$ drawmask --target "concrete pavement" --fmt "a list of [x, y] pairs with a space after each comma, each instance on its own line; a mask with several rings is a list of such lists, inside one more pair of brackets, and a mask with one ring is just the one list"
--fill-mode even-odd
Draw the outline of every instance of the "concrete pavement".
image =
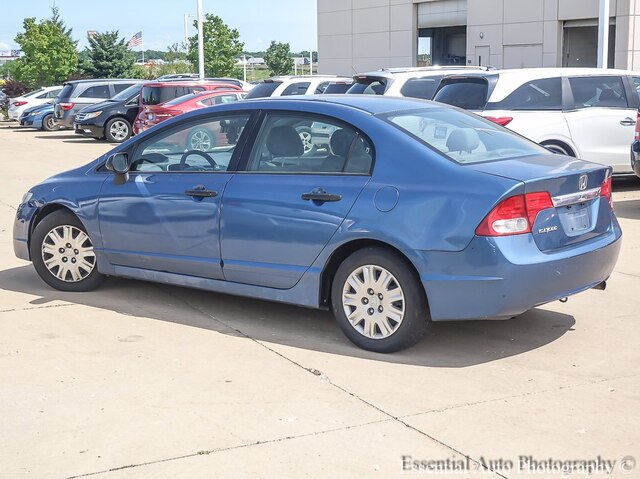
[[[590, 477], [640, 477], [640, 470], [624, 457], [640, 458], [640, 376], [638, 372], [640, 333], [640, 181], [616, 181], [613, 194], [625, 237], [620, 260], [606, 291], [590, 291], [531, 311], [516, 319], [497, 322], [437, 323], [428, 339], [410, 350], [387, 356], [360, 351], [343, 337], [329, 313], [180, 288], [111, 278], [99, 291], [81, 294], [55, 292], [39, 279], [31, 265], [12, 256], [11, 227], [16, 207], [29, 186], [59, 171], [84, 164], [109, 149], [110, 145], [64, 132], [45, 133], [0, 126], [0, 360], [0, 477], [206, 478], [227, 477], [561, 477], [540, 461], [597, 460], [617, 461], [608, 476], [599, 469]], [[435, 459], [441, 467], [470, 467], [472, 471], [426, 473], [421, 466]], [[518, 472], [520, 460], [528, 469]]]

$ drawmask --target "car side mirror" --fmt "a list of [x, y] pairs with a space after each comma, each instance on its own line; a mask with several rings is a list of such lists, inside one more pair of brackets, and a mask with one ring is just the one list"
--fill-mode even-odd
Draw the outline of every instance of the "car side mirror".
[[128, 155], [125, 153], [114, 153], [108, 157], [105, 164], [105, 168], [109, 171], [122, 175], [128, 173], [130, 166]]

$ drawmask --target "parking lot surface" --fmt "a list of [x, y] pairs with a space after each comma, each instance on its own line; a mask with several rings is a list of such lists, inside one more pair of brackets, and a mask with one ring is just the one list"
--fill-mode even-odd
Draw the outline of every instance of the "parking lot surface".
[[[605, 292], [591, 290], [560, 302], [551, 303], [511, 320], [436, 323], [427, 339], [414, 348], [387, 356], [359, 350], [342, 335], [330, 313], [163, 285], [110, 278], [101, 289], [90, 293], [64, 293], [51, 289], [38, 278], [30, 263], [14, 258], [11, 239], [13, 216], [23, 194], [34, 184], [51, 175], [85, 163], [110, 149], [110, 145], [63, 131], [46, 133], [19, 129], [0, 122], [0, 334], [0, 477], [189, 477], [515, 477], [561, 477], [557, 470], [547, 470], [544, 461], [615, 460], [611, 475], [595, 470], [590, 477], [640, 477], [640, 470], [629, 457], [640, 460], [640, 372], [640, 181], [614, 181], [614, 205], [624, 232], [621, 257]], [[431, 460], [471, 469], [430, 472], [419, 469]]]

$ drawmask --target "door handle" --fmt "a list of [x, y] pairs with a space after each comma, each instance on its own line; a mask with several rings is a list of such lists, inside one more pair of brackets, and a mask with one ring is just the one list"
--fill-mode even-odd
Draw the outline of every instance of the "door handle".
[[188, 196], [204, 198], [205, 197], [215, 197], [219, 194], [215, 191], [206, 189], [203, 185], [197, 185], [190, 189], [186, 190], [185, 193]]
[[636, 121], [629, 117], [626, 118], [620, 121], [620, 124], [624, 126], [634, 126], [636, 123]]
[[301, 198], [306, 201], [325, 202], [336, 202], [341, 200], [343, 196], [336, 194], [331, 194], [320, 188], [316, 188], [310, 192], [302, 194]]

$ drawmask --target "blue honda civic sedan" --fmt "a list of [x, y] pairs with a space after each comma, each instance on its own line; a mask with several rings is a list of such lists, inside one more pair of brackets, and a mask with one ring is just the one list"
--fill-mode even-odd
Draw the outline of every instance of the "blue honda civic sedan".
[[[18, 209], [14, 229], [14, 245], [16, 256], [31, 261], [42, 280], [62, 291], [90, 291], [108, 276], [133, 278], [331, 310], [346, 336], [359, 347], [378, 352], [393, 352], [417, 343], [433, 321], [514, 317], [534, 307], [592, 288], [603, 289], [619, 255], [621, 230], [612, 209], [610, 167], [555, 154], [491, 122], [448, 105], [408, 99], [353, 96], [322, 96], [297, 99], [264, 99], [217, 106], [182, 115], [129, 140], [87, 165], [53, 177], [27, 191]], [[304, 148], [310, 134], [316, 148]]]

